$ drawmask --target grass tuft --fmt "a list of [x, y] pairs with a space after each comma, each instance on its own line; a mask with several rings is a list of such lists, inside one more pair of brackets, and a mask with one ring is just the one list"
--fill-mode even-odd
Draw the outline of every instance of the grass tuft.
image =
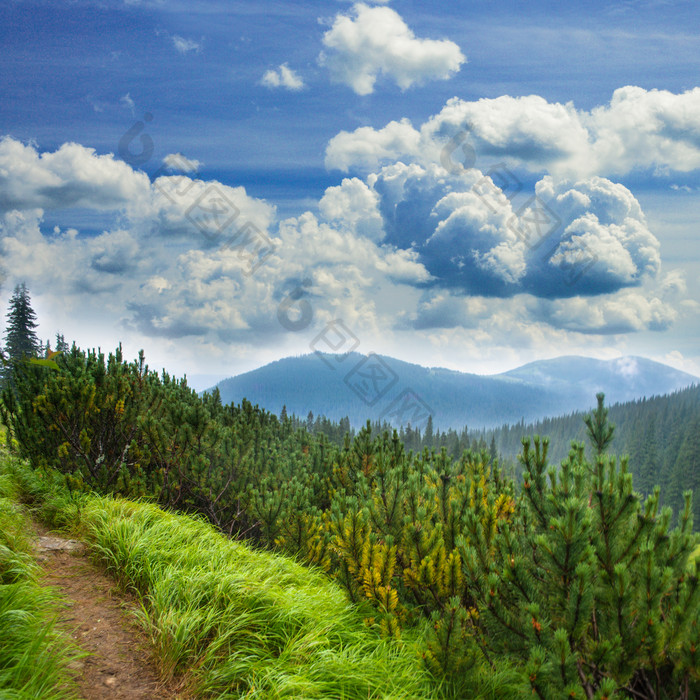
[[97, 556], [123, 586], [142, 595], [140, 618], [158, 655], [164, 677], [186, 675], [196, 693], [217, 697], [284, 698], [427, 698], [435, 696], [414, 646], [381, 640], [367, 626], [341, 590], [322, 573], [275, 554], [253, 550], [243, 544], [228, 540], [203, 520], [165, 512], [152, 505], [92, 496], [82, 510], [83, 526], [87, 528], [87, 539]]
[[[78, 657], [77, 651], [67, 636], [56, 630], [55, 621], [59, 602], [51, 591], [39, 585], [37, 578], [39, 570], [30, 553], [29, 525], [24, 512], [15, 502], [18, 494], [15, 483], [6, 472], [0, 474], [0, 696], [4, 699], [47, 698], [62, 700], [76, 697], [73, 683], [67, 668], [69, 663]], [[6, 456], [0, 454], [0, 462], [6, 462]]]

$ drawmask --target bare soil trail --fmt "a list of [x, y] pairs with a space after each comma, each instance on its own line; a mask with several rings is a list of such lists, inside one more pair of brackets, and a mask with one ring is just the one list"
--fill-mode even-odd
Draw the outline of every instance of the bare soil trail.
[[72, 663], [82, 700], [146, 700], [186, 700], [188, 696], [178, 692], [174, 686], [160, 682], [143, 632], [137, 625], [129, 609], [135, 608], [137, 603], [117, 590], [113, 581], [89, 559], [82, 543], [54, 536], [39, 524], [35, 524], [37, 560], [43, 571], [43, 582], [57, 591], [67, 603], [59, 615], [59, 624], [89, 656]]

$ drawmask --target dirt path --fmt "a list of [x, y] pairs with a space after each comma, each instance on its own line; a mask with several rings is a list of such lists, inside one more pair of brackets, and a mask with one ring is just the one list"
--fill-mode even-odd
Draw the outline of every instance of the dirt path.
[[89, 560], [81, 543], [53, 536], [37, 523], [37, 559], [44, 570], [44, 581], [59, 592], [68, 603], [59, 618], [59, 623], [90, 656], [75, 662], [73, 666], [83, 700], [185, 699], [186, 696], [159, 682], [156, 670], [150, 659], [147, 642], [127, 608], [136, 606], [135, 601], [126, 599], [118, 594], [114, 582]]

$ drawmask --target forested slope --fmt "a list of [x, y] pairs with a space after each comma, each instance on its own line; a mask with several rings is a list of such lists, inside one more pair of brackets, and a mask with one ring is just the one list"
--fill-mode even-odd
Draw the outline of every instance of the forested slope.
[[[653, 397], [611, 406], [609, 410], [610, 419], [616, 426], [613, 450], [616, 454], [628, 454], [636, 488], [645, 494], [650, 494], [655, 486], [660, 486], [662, 502], [669, 504], [677, 511], [682, 508], [682, 491], [688, 488], [700, 493], [700, 386], [695, 386], [667, 395]], [[550, 457], [554, 462], [565, 458], [572, 440], [585, 440], [584, 412], [577, 412], [569, 415], [528, 424], [522, 423], [476, 434], [488, 443], [493, 439], [500, 454], [514, 462], [522, 448], [521, 440], [524, 435], [548, 436], [550, 440]], [[695, 504], [696, 523], [700, 523], [700, 499]]]
[[[172, 509], [204, 515], [221, 530], [263, 548], [281, 550], [323, 571], [344, 589], [350, 601], [365, 610], [365, 623], [384, 638], [405, 639], [418, 635], [423, 666], [441, 697], [624, 698], [689, 700], [700, 692], [700, 586], [693, 554], [700, 540], [692, 531], [692, 493], [687, 492], [675, 527], [671, 508], [661, 508], [657, 494], [644, 499], [635, 489], [628, 461], [611, 455], [609, 420], [602, 401], [588, 431], [588, 447], [578, 443], [559, 466], [549, 458], [548, 444], [538, 439], [523, 443], [521, 489], [497, 466], [495, 451], [472, 449], [453, 459], [447, 450], [407, 451], [398, 432], [375, 434], [370, 424], [338, 445], [323, 434], [324, 421], [308, 421], [308, 428], [288, 416], [277, 417], [246, 402], [223, 405], [217, 393], [200, 397], [182, 381], [148, 371], [143, 357], [126, 363], [119, 350], [108, 357], [74, 347], [47, 365], [23, 361], [12, 366], [12, 382], [2, 395], [3, 417], [21, 453], [39, 473], [55, 474], [73, 499], [93, 489], [103, 494], [146, 497]], [[414, 439], [440, 441], [429, 425]], [[121, 551], [141, 556], [140, 546], [125, 545]], [[693, 450], [693, 442], [683, 442], [678, 454]], [[151, 575], [145, 559], [136, 570]]]

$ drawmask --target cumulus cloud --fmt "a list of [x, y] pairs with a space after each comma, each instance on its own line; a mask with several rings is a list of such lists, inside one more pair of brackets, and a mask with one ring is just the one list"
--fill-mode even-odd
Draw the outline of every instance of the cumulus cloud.
[[555, 327], [587, 334], [624, 334], [646, 330], [662, 331], [667, 329], [678, 319], [678, 312], [674, 306], [655, 296], [650, 297], [635, 291], [624, 291], [606, 298], [598, 299], [595, 304], [582, 297], [555, 300], [542, 307], [542, 318]]
[[583, 113], [584, 121], [594, 136], [592, 148], [595, 162], [608, 172], [618, 174], [637, 168], [655, 167], [687, 172], [700, 167], [700, 87], [678, 94], [664, 90], [646, 90], [640, 87], [626, 86], [615, 91], [609, 105], [596, 108], [589, 114]]
[[447, 290], [431, 290], [422, 296], [409, 326], [417, 330], [428, 330], [444, 328], [477, 328], [490, 318], [494, 310], [494, 306], [488, 299], [481, 297], [467, 297], [454, 294]]
[[330, 169], [337, 169], [347, 172], [351, 168], [371, 171], [377, 169], [382, 164], [406, 158], [419, 158], [421, 141], [419, 132], [415, 130], [407, 118], [398, 122], [392, 121], [383, 128], [377, 130], [370, 127], [361, 127], [353, 132], [342, 131], [330, 140], [327, 146], [325, 164]]
[[327, 322], [340, 316], [355, 328], [376, 331], [378, 318], [388, 313], [379, 301], [376, 290], [386, 284], [405, 285], [408, 290], [430, 277], [413, 253], [376, 245], [367, 239], [339, 231], [320, 221], [310, 212], [300, 217], [282, 221], [274, 241], [274, 252], [253, 275], [247, 275], [247, 263], [234, 246], [210, 251], [190, 251], [181, 255], [165, 279], [160, 275], [152, 277], [141, 289], [138, 299], [130, 305], [135, 321], [144, 332], [173, 338], [206, 333], [217, 337], [220, 342], [278, 335], [286, 332], [277, 319], [278, 310], [285, 297], [298, 288], [303, 289], [304, 296], [313, 306], [316, 315]]
[[6, 136], [0, 142], [0, 211], [35, 208], [56, 209], [71, 207], [86, 207], [104, 210], [139, 205], [149, 196], [150, 186], [148, 176], [141, 172], [135, 171], [127, 164], [114, 158], [113, 154], [97, 155], [94, 150], [75, 143], [66, 143], [54, 152], [39, 153], [36, 148]]
[[297, 91], [303, 89], [305, 85], [303, 80], [294, 70], [289, 67], [287, 63], [283, 63], [276, 69], [270, 69], [266, 71], [261, 80], [261, 84], [269, 88], [277, 88], [281, 87], [293, 91]]
[[186, 158], [183, 154], [179, 153], [168, 154], [163, 158], [162, 162], [165, 167], [172, 170], [189, 173], [193, 173], [199, 170], [202, 166], [202, 162], [196, 159]]
[[[82, 318], [109, 317], [118, 329], [165, 340], [189, 338], [221, 347], [230, 342], [253, 346], [264, 338], [283, 337], [289, 332], [278, 322], [278, 307], [302, 281], [319, 323], [342, 317], [359, 331], [374, 332], [389, 325], [404, 301], [421, 293], [416, 288], [431, 279], [415, 251], [401, 250], [381, 242], [381, 224], [376, 195], [362, 180], [349, 179], [328, 191], [319, 206], [322, 219], [311, 213], [278, 223], [274, 206], [248, 195], [243, 187], [230, 187], [219, 182], [194, 179], [185, 174], [159, 176], [153, 183], [124, 163], [72, 143], [47, 154], [13, 140], [2, 144], [18, 177], [0, 179], [0, 199], [5, 205], [0, 217], [0, 261], [13, 278], [26, 280], [38, 298], [61, 299], [55, 311], [62, 315], [78, 309]], [[44, 231], [44, 208], [53, 212], [76, 205], [114, 209], [120, 225], [97, 235], [83, 233], [73, 228]], [[165, 163], [183, 171], [181, 154], [170, 154]], [[354, 209], [352, 221], [342, 215], [346, 206]], [[83, 181], [92, 173], [90, 189]], [[132, 207], [128, 194], [140, 202]]]
[[[532, 328], [551, 327], [562, 333], [609, 335], [666, 330], [683, 314], [698, 312], [687, 298], [683, 277], [673, 271], [661, 278], [661, 247], [632, 191], [599, 173], [619, 173], [641, 168], [688, 170], [700, 167], [699, 88], [677, 95], [664, 91], [624, 88], [616, 91], [609, 105], [583, 113], [572, 104], [553, 104], [538, 96], [496, 98], [468, 102], [455, 98], [424, 124], [416, 127], [407, 120], [394, 121], [379, 129], [364, 127], [331, 138], [326, 150], [326, 167], [363, 174], [365, 184], [377, 197], [385, 243], [414, 253], [432, 276], [415, 311], [401, 317], [401, 322], [415, 329], [482, 328], [497, 315], [509, 323], [502, 299], [509, 299], [508, 308], [518, 307]], [[541, 175], [533, 190], [522, 182], [522, 168]]]
[[450, 290], [431, 289], [422, 296], [410, 321], [410, 327], [419, 331], [459, 328], [480, 330], [497, 338], [502, 330], [501, 343], [505, 338], [509, 327], [532, 326], [528, 333], [542, 333], [545, 327], [563, 333], [605, 336], [622, 335], [644, 331], [661, 331], [669, 329], [680, 316], [676, 299], [669, 298], [653, 289], [646, 293], [635, 290], [625, 290], [598, 297], [594, 303], [582, 296], [553, 300], [537, 299], [525, 294], [514, 296], [506, 306], [497, 299], [474, 296], [465, 297]]
[[43, 211], [39, 210], [12, 211], [0, 216], [0, 259], [13, 280], [26, 280], [33, 292], [52, 295], [66, 305], [66, 310], [87, 307], [96, 302], [101, 305], [113, 303], [115, 291], [122, 290], [140, 269], [153, 265], [157, 258], [143, 256], [143, 251], [131, 233], [120, 229], [93, 237], [81, 237], [76, 229], [56, 230], [48, 236], [42, 231]]
[[[440, 163], [444, 149], [457, 134], [468, 138], [478, 158], [505, 159], [509, 164], [536, 172], [546, 171], [554, 176], [573, 179], [598, 175], [622, 175], [636, 169], [674, 170], [685, 173], [700, 167], [700, 87], [678, 94], [663, 90], [648, 90], [628, 85], [615, 91], [609, 104], [597, 107], [590, 111], [578, 110], [573, 103], [551, 103], [536, 95], [517, 97], [504, 96], [473, 101], [451, 98], [441, 111], [416, 130], [405, 122], [399, 135], [396, 121], [379, 130], [364, 127], [351, 133], [343, 133], [330, 141], [326, 150], [327, 166], [345, 171], [389, 163], [398, 159], [427, 164]], [[387, 142], [392, 146], [383, 151], [376, 146]]]
[[90, 240], [89, 250], [90, 254], [90, 266], [97, 271], [118, 274], [125, 272], [131, 267], [133, 261], [137, 259], [139, 251], [139, 246], [137, 241], [130, 232], [123, 230], [118, 230], [110, 233], [104, 233]]
[[475, 170], [460, 178], [452, 177], [436, 166], [426, 168], [398, 163], [386, 167], [372, 179], [380, 200], [379, 206], [384, 222], [386, 241], [400, 249], [415, 250], [438, 284], [460, 288], [470, 293], [499, 296], [511, 295], [517, 291], [518, 283], [524, 272], [525, 246], [507, 224], [513, 214], [510, 204], [504, 196], [493, 209], [473, 188], [483, 175]]
[[193, 247], [212, 248], [230, 244], [244, 228], [258, 232], [266, 232], [275, 217], [275, 208], [263, 200], [248, 196], [244, 187], [230, 187], [214, 181], [193, 180], [183, 175], [166, 175], [156, 179], [153, 184], [151, 209], [142, 216], [154, 224], [157, 236], [171, 239], [180, 238]]
[[[605, 294], [627, 287], [639, 286], [647, 279], [655, 278], [661, 267], [660, 243], [649, 229], [645, 217], [637, 200], [627, 188], [604, 178], [594, 177], [572, 184], [567, 182], [557, 183], [548, 175], [536, 185], [537, 198], [549, 202], [549, 207], [558, 214], [560, 225], [528, 259], [528, 274], [523, 287], [538, 296], [553, 297]], [[522, 213], [522, 218], [528, 218], [530, 211]]]
[[[365, 206], [359, 205], [357, 211], [379, 212], [382, 228], [374, 224], [372, 236], [383, 235], [383, 241], [401, 250], [414, 251], [430, 273], [434, 284], [481, 296], [510, 297], [525, 292], [545, 299], [610, 293], [626, 287], [637, 287], [656, 276], [660, 268], [660, 244], [649, 228], [639, 203], [625, 186], [597, 177], [575, 182], [557, 182], [547, 175], [536, 185], [536, 198], [516, 212], [511, 201], [490, 177], [475, 169], [453, 174], [434, 164], [426, 167], [398, 162], [368, 176], [363, 191]], [[336, 222], [342, 221], [345, 206], [336, 206], [333, 215]], [[345, 223], [360, 233], [354, 214]], [[551, 220], [542, 219], [545, 205]], [[330, 191], [328, 197], [337, 197], [337, 192]], [[359, 184], [352, 187], [359, 196]]]
[[[410, 330], [416, 349], [427, 342], [434, 350], [436, 366], [446, 366], [447, 348], [456, 348], [460, 356], [469, 357], [471, 364], [485, 369], [496, 361], [496, 370], [504, 361], [511, 364], [522, 363], [524, 357], [540, 358], [543, 348], [557, 347], [562, 354], [580, 352], [581, 341], [590, 340], [585, 334], [556, 327], [538, 314], [541, 302], [524, 293], [510, 299], [506, 305], [494, 298], [465, 297], [451, 291], [431, 289], [427, 291], [416, 306], [407, 326]], [[605, 336], [601, 336], [601, 344], [605, 344]], [[463, 366], [457, 361], [457, 367]]]
[[327, 221], [347, 232], [352, 232], [375, 241], [380, 241], [384, 237], [383, 223], [379, 208], [379, 197], [375, 190], [358, 178], [345, 178], [340, 186], [333, 186], [328, 188], [319, 203], [319, 210], [323, 218]]
[[403, 90], [432, 79], [447, 79], [457, 72], [466, 60], [459, 47], [452, 41], [417, 38], [398, 13], [389, 7], [372, 7], [358, 2], [349, 14], [338, 14], [330, 30], [324, 35], [323, 42], [328, 51], [320, 55], [321, 63], [329, 68], [332, 79], [336, 82], [348, 85], [359, 95], [370, 95], [380, 74], [390, 78]]

